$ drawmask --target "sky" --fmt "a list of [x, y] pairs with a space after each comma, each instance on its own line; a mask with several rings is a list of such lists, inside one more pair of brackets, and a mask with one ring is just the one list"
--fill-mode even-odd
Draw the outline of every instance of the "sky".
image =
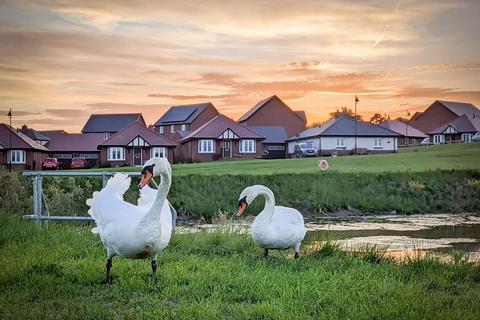
[[222, 113], [236, 120], [258, 101], [276, 94], [295, 110], [305, 110], [309, 123], [327, 120], [329, 112], [345, 106], [353, 108], [355, 94], [359, 96], [358, 111], [367, 120], [375, 111], [395, 118], [426, 109], [435, 99], [470, 102], [480, 106], [480, 0], [392, 1], [355, 0], [335, 1], [267, 0], [137, 1], [46, 1], [0, 0], [0, 122], [7, 122], [6, 112], [13, 107], [13, 126], [25, 124], [39, 130], [62, 129], [78, 133], [91, 113], [117, 113], [142, 112], [147, 123], [154, 123], [170, 106], [211, 101]]

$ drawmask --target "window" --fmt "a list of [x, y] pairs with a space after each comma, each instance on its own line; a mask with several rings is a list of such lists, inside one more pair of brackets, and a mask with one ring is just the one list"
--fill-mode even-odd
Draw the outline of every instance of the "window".
[[241, 140], [240, 147], [240, 153], [255, 153], [256, 151], [256, 147], [255, 140], [250, 140], [250, 139], [248, 140]]
[[336, 148], [345, 148], [344, 143], [344, 138], [337, 138], [337, 141]]
[[71, 154], [52, 154], [53, 158], [62, 159], [72, 159], [73, 157], [73, 155]]
[[470, 133], [462, 133], [462, 141], [467, 142], [471, 142], [472, 138], [472, 134]]
[[284, 151], [286, 149], [285, 146], [281, 145], [267, 145], [266, 148], [268, 151]]
[[434, 135], [434, 139], [433, 143], [436, 144], [442, 144], [444, 141], [444, 135]]
[[374, 141], [374, 147], [375, 149], [379, 149], [383, 148], [382, 143], [382, 138], [375, 138]]
[[108, 150], [108, 160], [111, 161], [116, 161], [125, 160], [125, 149], [122, 147], [110, 147]]
[[186, 124], [182, 124], [181, 126], [181, 130], [184, 131], [186, 131]]
[[87, 159], [98, 159], [98, 154], [92, 153], [81, 153], [80, 152], [79, 157]]
[[171, 125], [171, 130], [170, 131], [171, 133], [175, 133], [175, 125]]
[[157, 157], [166, 158], [167, 156], [167, 151], [165, 147], [153, 147], [151, 150], [151, 157]]
[[107, 132], [105, 132], [104, 135], [104, 140], [106, 140], [110, 138], [111, 137], [111, 133]]
[[23, 150], [10, 150], [9, 153], [9, 163], [16, 164], [25, 164], [26, 160], [26, 152]]
[[201, 153], [214, 153], [215, 151], [215, 145], [214, 140], [208, 139], [210, 140], [199, 140], [198, 143], [198, 152]]
[[163, 126], [159, 126], [159, 133], [162, 134], [164, 133], [164, 127]]

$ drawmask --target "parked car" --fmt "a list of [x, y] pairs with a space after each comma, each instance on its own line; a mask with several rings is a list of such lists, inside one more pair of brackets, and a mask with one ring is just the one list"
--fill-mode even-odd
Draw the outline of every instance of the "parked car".
[[426, 137], [428, 138], [424, 138], [420, 143], [420, 145], [429, 145], [430, 143], [430, 138]]
[[317, 156], [317, 149], [306, 143], [299, 143], [294, 146], [294, 153], [295, 157], [312, 157]]
[[479, 142], [480, 140], [480, 132], [476, 132], [473, 136], [471, 140], [471, 141], [475, 142]]
[[59, 169], [59, 163], [57, 159], [55, 158], [46, 158], [42, 163], [42, 169], [47, 170], [47, 169], [51, 169], [55, 170]]
[[73, 169], [82, 169], [87, 167], [86, 159], [82, 157], [73, 157], [71, 163], [70, 168]]

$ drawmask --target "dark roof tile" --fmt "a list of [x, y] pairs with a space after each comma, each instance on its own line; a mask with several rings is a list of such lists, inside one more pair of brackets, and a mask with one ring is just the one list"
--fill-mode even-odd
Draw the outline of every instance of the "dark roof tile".
[[83, 133], [94, 133], [109, 132], [113, 133], [118, 131], [133, 122], [139, 122], [145, 125], [145, 122], [141, 113], [134, 113], [130, 114], [92, 114], [86, 123], [82, 130]]
[[188, 124], [193, 122], [208, 106], [212, 106], [216, 111], [216, 108], [209, 102], [207, 103], [203, 103], [187, 105], [172, 106], [162, 117], [155, 122], [155, 126], [164, 125], [168, 125], [175, 124], [184, 123]]

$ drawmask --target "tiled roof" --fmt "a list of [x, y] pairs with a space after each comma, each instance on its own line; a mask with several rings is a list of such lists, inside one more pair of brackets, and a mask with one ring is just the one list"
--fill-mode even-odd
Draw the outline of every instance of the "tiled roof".
[[145, 125], [145, 122], [141, 113], [135, 113], [131, 114], [92, 114], [86, 123], [82, 130], [83, 133], [94, 133], [109, 132], [113, 133], [118, 131], [133, 122], [139, 122]]
[[49, 139], [50, 138], [40, 132], [35, 130], [31, 128], [29, 128], [25, 125], [23, 125], [21, 129], [19, 131], [21, 132], [30, 138], [34, 140], [39, 140], [48, 141]]
[[284, 127], [280, 126], [248, 126], [248, 128], [249, 128], [265, 138], [266, 139], [261, 142], [264, 143], [285, 143], [285, 141], [288, 137], [287, 133]]
[[379, 125], [383, 127], [391, 130], [404, 136], [412, 137], [423, 138], [428, 136], [416, 128], [415, 128], [399, 120], [389, 120], [381, 123]]
[[162, 117], [155, 122], [155, 126], [164, 125], [175, 124], [180, 123], [184, 123], [188, 124], [194, 121], [200, 114], [203, 110], [209, 106], [211, 106], [216, 110], [214, 106], [209, 102], [207, 103], [203, 103], [187, 105], [172, 106]]
[[470, 115], [464, 114], [454, 120], [435, 129], [430, 132], [432, 134], [438, 134], [442, 133], [451, 125], [457, 132], [462, 133], [469, 133], [476, 132], [480, 131], [480, 116], [474, 115]]
[[4, 146], [5, 148], [10, 149], [10, 132], [11, 134], [11, 149], [32, 149], [44, 151], [50, 151], [46, 147], [41, 145], [32, 139], [22, 133], [17, 131], [6, 124], [0, 124], [0, 144]]
[[138, 136], [139, 136], [152, 146], [175, 146], [175, 143], [165, 138], [161, 135], [154, 131], [137, 122], [133, 122], [130, 124], [111, 136], [111, 137], [99, 145], [104, 146], [125, 146], [127, 145]]
[[[310, 128], [302, 132], [296, 136], [291, 137], [286, 141], [297, 140], [303, 138], [319, 136], [355, 136], [355, 119], [345, 116], [341, 116], [331, 120], [319, 127]], [[359, 137], [392, 137], [399, 136], [399, 134], [393, 131], [377, 125], [368, 122], [358, 121], [356, 127], [356, 135]]]
[[480, 110], [470, 103], [456, 102], [448, 101], [444, 101], [436, 100], [440, 103], [458, 116], [461, 116], [465, 114], [476, 114], [480, 115]]
[[48, 143], [48, 147], [51, 151], [58, 152], [93, 152], [98, 151], [98, 145], [104, 141], [104, 133], [87, 133], [73, 134], [67, 133], [57, 132], [49, 134], [50, 140]]
[[190, 139], [205, 138], [216, 138], [222, 134], [225, 130], [229, 129], [233, 131], [239, 138], [264, 139], [264, 137], [250, 129], [223, 115], [218, 115], [188, 135], [184, 139], [180, 140], [181, 142], [186, 141]]
[[260, 101], [255, 105], [248, 111], [238, 119], [238, 122], [243, 122], [247, 120], [256, 112], [263, 107], [270, 101], [273, 99], [276, 99], [283, 103], [286, 107], [292, 111], [298, 118], [305, 122], [306, 121], [306, 117], [304, 111], [302, 116], [301, 112], [303, 111], [294, 111], [289, 108], [278, 96], [274, 95], [272, 96]]

